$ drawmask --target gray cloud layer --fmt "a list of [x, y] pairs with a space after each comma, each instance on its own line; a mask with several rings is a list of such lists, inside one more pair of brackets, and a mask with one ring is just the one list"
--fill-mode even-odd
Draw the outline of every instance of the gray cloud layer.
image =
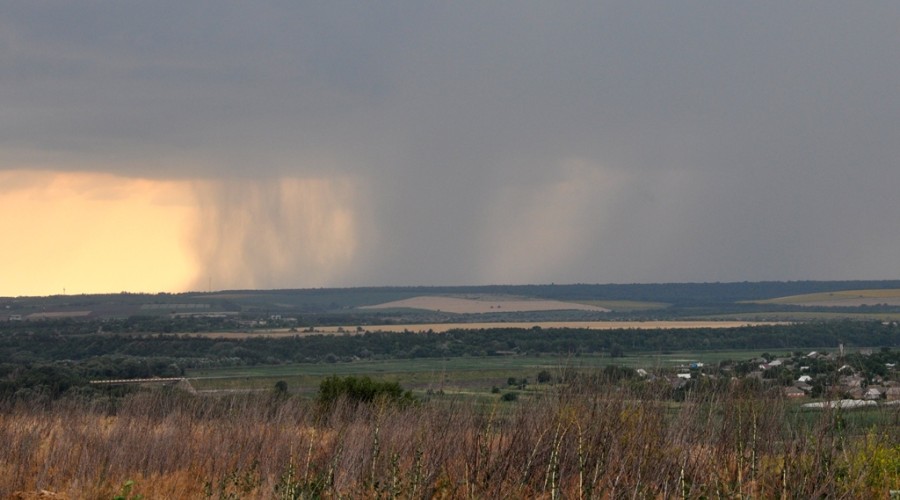
[[[895, 2], [458, 2], [444, 3], [162, 2], [3, 2], [0, 25], [0, 169], [49, 162], [61, 169], [97, 169], [143, 177], [233, 179], [265, 183], [285, 177], [355, 179], [368, 229], [351, 266], [330, 274], [326, 284], [413, 284], [898, 278], [895, 248], [900, 247], [900, 92], [899, 4]], [[308, 269], [299, 261], [296, 268], [278, 267], [279, 279], [253, 278], [253, 286], [307, 286]], [[207, 200], [222, 200], [216, 221], [242, 207], [229, 196], [207, 194]], [[265, 256], [249, 252], [250, 271], [265, 277], [273, 271]], [[308, 227], [279, 211], [277, 227]], [[295, 230], [285, 244], [300, 244]]]

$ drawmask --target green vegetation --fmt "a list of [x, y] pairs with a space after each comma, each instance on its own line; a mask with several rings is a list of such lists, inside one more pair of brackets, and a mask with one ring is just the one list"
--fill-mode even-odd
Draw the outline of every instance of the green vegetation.
[[618, 356], [633, 353], [738, 349], [779, 349], [845, 345], [849, 347], [884, 346], [894, 347], [900, 345], [900, 327], [893, 323], [840, 321], [746, 327], [725, 329], [593, 330], [573, 328], [549, 329], [494, 328], [487, 330], [454, 330], [444, 333], [380, 332], [346, 335], [315, 335], [273, 338], [262, 337], [220, 338], [170, 334], [123, 335], [69, 332], [61, 325], [51, 328], [26, 330], [0, 335], [0, 358], [14, 364], [41, 363], [64, 359], [82, 364], [87, 376], [98, 377], [173, 375], [183, 369], [235, 365], [274, 364], [290, 362], [348, 361], [359, 359], [420, 358], [441, 358], [467, 356], [502, 356], [510, 353], [525, 354], [578, 355], [604, 353]]
[[113, 497], [113, 500], [142, 500], [144, 496], [131, 493], [133, 488], [135, 484], [133, 480], [127, 480], [122, 486], [118, 494]]
[[[375, 332], [347, 335], [315, 335], [278, 338], [256, 337], [226, 339], [173, 334], [127, 335], [87, 332], [82, 325], [67, 331], [68, 322], [24, 323], [0, 338], [0, 397], [38, 393], [53, 399], [70, 390], [93, 391], [87, 380], [104, 379], [195, 376], [215, 368], [238, 368], [264, 371], [271, 379], [261, 380], [268, 389], [281, 378], [298, 389], [320, 381], [322, 375], [383, 374], [394, 372], [419, 373], [411, 387], [435, 387], [436, 371], [462, 365], [464, 370], [495, 370], [498, 383], [511, 373], [534, 377], [538, 371], [565, 364], [606, 365], [612, 358], [619, 364], [648, 368], [664, 365], [670, 353], [687, 351], [700, 362], [707, 353], [724, 350], [747, 351], [746, 359], [764, 351], [790, 351], [826, 347], [832, 350], [842, 343], [847, 349], [900, 346], [900, 327], [896, 323], [840, 321], [716, 329], [639, 330], [525, 329], [456, 330], [445, 333], [391, 333]], [[280, 367], [295, 365], [305, 368], [288, 368], [287, 377]], [[297, 379], [302, 375], [318, 375], [318, 379]], [[227, 371], [214, 376], [228, 377]]]
[[360, 377], [350, 376], [342, 377], [332, 376], [327, 378], [320, 383], [317, 400], [322, 406], [330, 406], [343, 399], [355, 404], [379, 401], [395, 404], [408, 405], [415, 401], [410, 391], [404, 391], [398, 382], [375, 381], [367, 376]]

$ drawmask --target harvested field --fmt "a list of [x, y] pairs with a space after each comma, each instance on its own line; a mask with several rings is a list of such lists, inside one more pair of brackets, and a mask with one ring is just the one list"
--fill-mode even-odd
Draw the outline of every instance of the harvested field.
[[602, 312], [609, 312], [609, 309], [593, 305], [565, 302], [553, 300], [531, 299], [516, 297], [495, 296], [464, 297], [422, 296], [375, 305], [361, 307], [361, 309], [417, 309], [464, 314], [471, 314], [495, 312], [524, 312], [566, 310], [576, 310]]

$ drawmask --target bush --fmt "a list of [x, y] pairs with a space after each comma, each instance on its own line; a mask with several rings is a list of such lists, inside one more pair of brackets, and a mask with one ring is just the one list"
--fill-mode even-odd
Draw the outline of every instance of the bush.
[[509, 402], [517, 401], [518, 399], [518, 394], [514, 392], [507, 392], [502, 395], [501, 398], [502, 401]]
[[318, 398], [319, 403], [325, 405], [331, 405], [339, 399], [343, 398], [356, 403], [366, 403], [381, 399], [396, 403], [407, 404], [416, 401], [410, 391], [404, 391], [398, 382], [376, 381], [367, 376], [361, 377], [350, 376], [344, 377], [332, 376], [327, 378], [320, 383]]

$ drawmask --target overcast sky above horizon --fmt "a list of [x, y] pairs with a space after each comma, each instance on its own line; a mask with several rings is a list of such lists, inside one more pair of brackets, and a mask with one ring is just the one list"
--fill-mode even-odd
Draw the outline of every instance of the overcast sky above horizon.
[[577, 1], [573, 2], [284, 2], [280, 1], [0, 2], [0, 295], [338, 286], [873, 279], [900, 279], [900, 2], [850, 2]]

